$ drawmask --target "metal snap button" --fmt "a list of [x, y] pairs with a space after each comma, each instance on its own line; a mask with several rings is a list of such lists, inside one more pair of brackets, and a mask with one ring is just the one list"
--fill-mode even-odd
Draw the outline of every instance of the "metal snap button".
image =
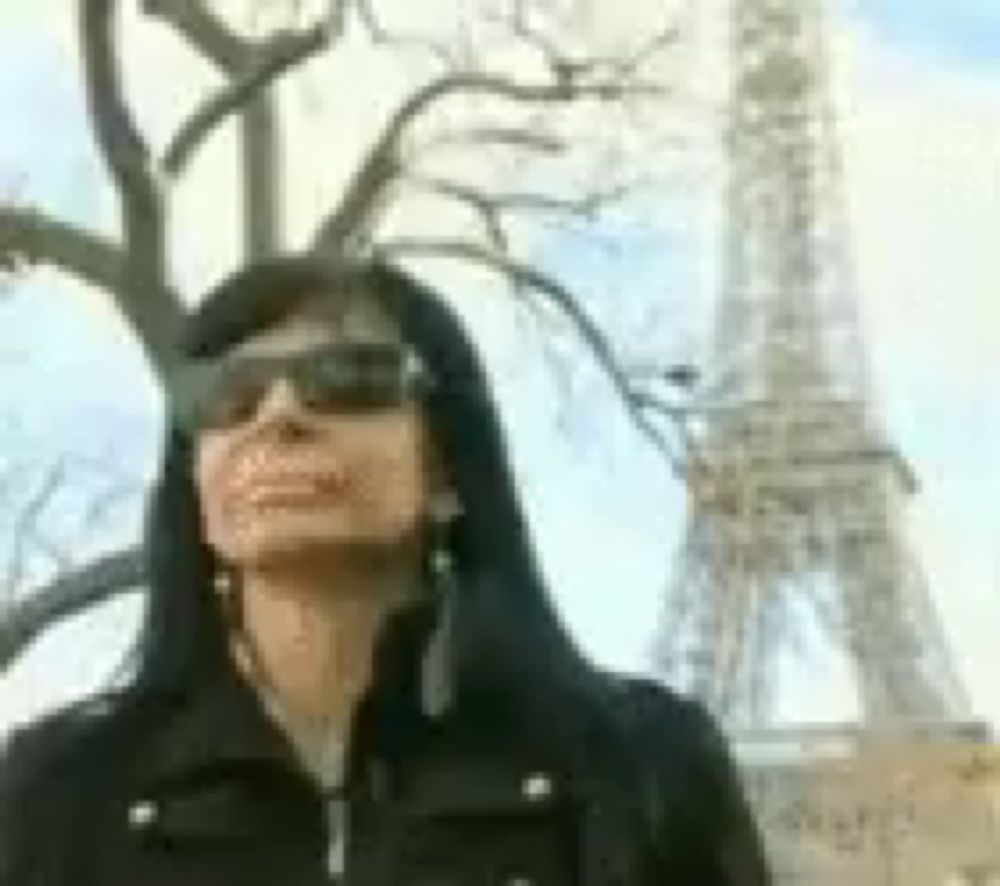
[[95, 717], [102, 717], [108, 715], [113, 708], [113, 703], [108, 697], [99, 697], [90, 701], [84, 709], [83, 707], [83, 712], [86, 716]]
[[145, 829], [152, 825], [157, 819], [159, 812], [157, 805], [153, 801], [147, 800], [141, 800], [134, 803], [128, 810], [128, 821], [130, 826], [134, 829]]
[[522, 783], [522, 793], [525, 798], [535, 802], [549, 798], [553, 792], [553, 783], [551, 777], [544, 773], [534, 773], [527, 776]]

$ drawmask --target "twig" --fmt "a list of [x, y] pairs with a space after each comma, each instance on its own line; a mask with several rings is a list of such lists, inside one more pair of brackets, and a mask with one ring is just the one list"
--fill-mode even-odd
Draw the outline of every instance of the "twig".
[[42, 483], [17, 516], [13, 529], [13, 536], [15, 540], [15, 548], [7, 578], [11, 588], [16, 588], [21, 584], [26, 571], [27, 551], [30, 540], [37, 535], [37, 523], [42, 512], [52, 499], [62, 481], [65, 471], [65, 466], [60, 460], [48, 471]]
[[565, 152], [568, 147], [566, 140], [554, 135], [525, 127], [506, 126], [476, 126], [436, 133], [420, 144], [413, 147], [410, 152], [411, 157], [449, 147], [481, 147], [485, 145], [493, 145], [521, 149], [541, 154], [554, 155]]
[[376, 12], [372, 0], [355, 0], [355, 5], [359, 18], [373, 45], [398, 50], [414, 50], [430, 55], [447, 69], [456, 64], [457, 59], [447, 44], [427, 37], [390, 30], [384, 26]]
[[472, 209], [483, 223], [487, 235], [494, 249], [505, 254], [509, 253], [509, 239], [503, 224], [501, 207], [491, 196], [474, 187], [444, 179], [412, 175], [408, 175], [405, 181], [431, 193], [456, 201]]
[[624, 184], [604, 189], [595, 190], [578, 198], [564, 198], [538, 193], [504, 193], [488, 192], [479, 188], [438, 177], [412, 174], [407, 176], [407, 181], [423, 189], [469, 202], [481, 203], [497, 213], [512, 212], [537, 212], [578, 216], [590, 218], [607, 205], [623, 199], [632, 189]]
[[557, 79], [577, 79], [586, 75], [595, 75], [603, 71], [605, 75], [624, 82], [637, 75], [651, 57], [677, 41], [680, 33], [678, 25], [671, 25], [654, 34], [631, 54], [591, 55], [572, 58], [550, 38], [528, 23], [522, 3], [515, 3], [512, 13], [507, 16], [500, 15], [492, 16], [496, 21], [508, 27], [513, 35], [538, 52], [547, 67]]

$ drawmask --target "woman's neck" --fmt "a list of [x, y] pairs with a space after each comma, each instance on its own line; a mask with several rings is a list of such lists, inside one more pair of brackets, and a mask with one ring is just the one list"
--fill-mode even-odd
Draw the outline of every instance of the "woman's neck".
[[371, 682], [374, 647], [387, 618], [415, 596], [418, 572], [410, 566], [388, 568], [384, 565], [333, 569], [327, 563], [320, 569], [245, 571], [241, 578], [242, 632], [234, 637], [233, 651], [238, 666], [262, 695], [264, 702], [309, 764], [310, 760], [327, 752], [331, 745], [344, 744], [349, 732], [353, 712]]

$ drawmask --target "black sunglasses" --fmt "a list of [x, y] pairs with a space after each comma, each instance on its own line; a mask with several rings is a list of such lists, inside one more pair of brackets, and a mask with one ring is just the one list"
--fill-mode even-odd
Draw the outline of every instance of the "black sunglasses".
[[353, 342], [329, 345], [288, 356], [274, 357], [245, 357], [193, 361], [176, 373], [171, 388], [174, 412], [183, 425], [192, 431], [231, 428], [251, 418], [269, 389], [278, 378], [286, 379], [292, 384], [301, 403], [308, 408], [325, 413], [370, 413], [386, 410], [420, 399], [431, 389], [431, 375], [412, 349], [389, 343]]

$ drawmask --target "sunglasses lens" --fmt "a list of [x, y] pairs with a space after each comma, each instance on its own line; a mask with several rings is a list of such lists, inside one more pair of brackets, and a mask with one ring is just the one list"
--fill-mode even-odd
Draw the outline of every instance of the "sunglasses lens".
[[371, 345], [353, 345], [332, 350], [303, 364], [299, 384], [300, 395], [314, 408], [332, 410], [373, 411], [399, 405], [410, 393], [406, 380], [405, 352], [393, 346]]
[[218, 429], [231, 427], [251, 418], [271, 381], [271, 374], [263, 368], [248, 363], [228, 366], [218, 376], [203, 398], [197, 419], [201, 427]]

